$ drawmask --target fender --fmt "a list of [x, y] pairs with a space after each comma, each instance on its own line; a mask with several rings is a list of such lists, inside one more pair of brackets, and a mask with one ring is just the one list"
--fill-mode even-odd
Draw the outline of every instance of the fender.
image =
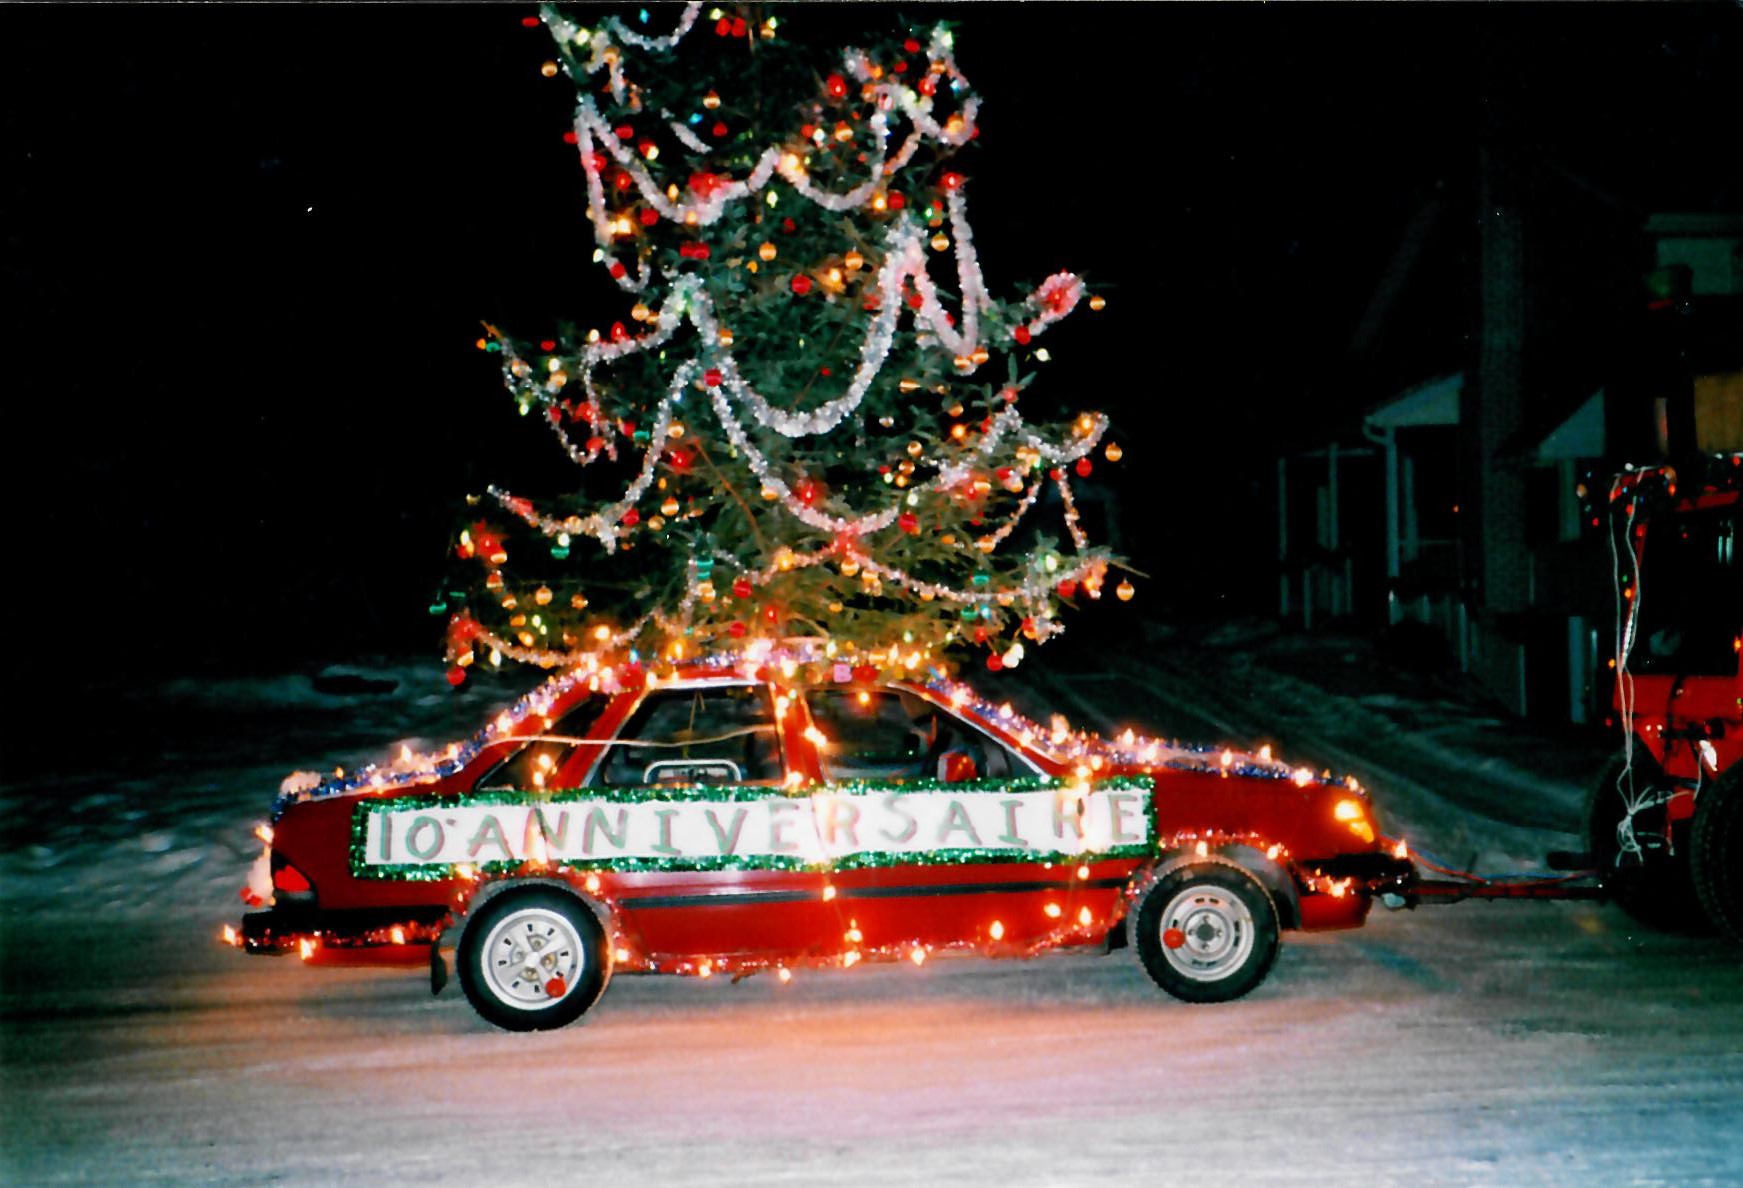
[[[544, 875], [510, 875], [479, 879], [471, 891], [457, 898], [452, 913], [452, 923], [463, 930], [476, 908], [511, 890], [528, 886], [544, 886], [562, 890], [592, 911], [614, 953], [621, 947], [623, 940], [621, 921], [613, 902], [588, 890], [585, 875], [548, 874]], [[606, 975], [609, 980], [612, 970], [608, 967]]]
[[1196, 847], [1170, 849], [1145, 866], [1134, 872], [1124, 895], [1130, 916], [1155, 884], [1179, 868], [1193, 863], [1232, 866], [1240, 869], [1258, 881], [1270, 897], [1281, 929], [1299, 928], [1300, 914], [1299, 897], [1294, 880], [1288, 871], [1255, 845], [1242, 842], [1219, 845], [1200, 855]]

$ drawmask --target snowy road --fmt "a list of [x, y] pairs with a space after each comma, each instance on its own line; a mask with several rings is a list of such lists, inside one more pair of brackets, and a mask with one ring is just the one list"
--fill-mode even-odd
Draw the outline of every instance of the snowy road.
[[[7, 792], [0, 997], [0, 1181], [22, 1184], [633, 1183], [1217, 1183], [1476, 1184], [1737, 1183], [1743, 1176], [1743, 964], [1714, 943], [1634, 931], [1616, 908], [1587, 904], [1470, 904], [1377, 916], [1358, 933], [1288, 939], [1270, 979], [1247, 1000], [1219, 1007], [1184, 1007], [1153, 988], [1130, 953], [1001, 964], [957, 960], [742, 982], [620, 978], [584, 1024], [539, 1037], [501, 1034], [477, 1020], [453, 987], [432, 999], [421, 976], [247, 958], [215, 945], [260, 796], [217, 791], [248, 774], [236, 756], [218, 756], [213, 779], [144, 780], [128, 795], [155, 802], [130, 835], [64, 831]], [[347, 714], [325, 743], [338, 750], [394, 717], [419, 727], [422, 702]], [[1398, 815], [1435, 821], [1437, 809], [1404, 798]], [[149, 912], [124, 901], [129, 887], [148, 886]], [[1098, 683], [1085, 680], [1072, 695], [1095, 708]]]

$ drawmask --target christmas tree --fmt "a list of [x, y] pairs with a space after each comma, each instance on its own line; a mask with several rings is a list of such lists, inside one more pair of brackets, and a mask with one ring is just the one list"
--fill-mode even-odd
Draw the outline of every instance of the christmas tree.
[[[448, 628], [453, 680], [477, 654], [553, 667], [611, 660], [672, 662], [721, 652], [863, 675], [942, 667], [949, 652], [976, 649], [995, 671], [1058, 631], [1062, 607], [1101, 595], [1111, 556], [1085, 539], [1070, 482], [1120, 454], [1098, 412], [1066, 410], [1050, 425], [1025, 420], [1022, 397], [1044, 352], [1033, 341], [1085, 296], [1079, 277], [1059, 272], [1017, 300], [987, 293], [967, 217], [968, 178], [952, 159], [978, 135], [979, 100], [956, 65], [949, 28], [905, 29], [823, 56], [789, 37], [781, 21], [689, 6], [668, 31], [646, 12], [586, 28], [549, 6], [540, 16], [557, 47], [545, 74], [566, 73], [579, 92], [572, 139], [585, 174], [593, 259], [621, 288], [625, 310], [609, 327], [523, 346], [491, 327], [479, 347], [501, 354], [506, 386], [523, 414], [542, 417], [582, 476], [576, 489], [550, 501], [492, 485], [456, 541], [467, 584]], [[1048, 531], [1028, 515], [1049, 486], [1057, 488], [1062, 521]]]

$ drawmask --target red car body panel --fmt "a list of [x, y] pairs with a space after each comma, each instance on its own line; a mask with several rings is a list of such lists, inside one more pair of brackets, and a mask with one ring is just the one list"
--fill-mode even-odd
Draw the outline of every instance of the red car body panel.
[[[1366, 918], [1373, 893], [1409, 869], [1383, 845], [1360, 790], [1252, 756], [1184, 750], [1127, 738], [1125, 746], [1074, 736], [1058, 747], [1043, 729], [980, 701], [960, 686], [882, 685], [921, 698], [1001, 743], [1042, 776], [1098, 782], [1121, 776], [1148, 780], [1156, 846], [1142, 857], [1088, 857], [1081, 863], [1010, 861], [870, 865], [838, 869], [580, 870], [546, 867], [516, 871], [514, 876], [565, 882], [607, 917], [619, 967], [701, 973], [738, 968], [957, 949], [1024, 955], [1057, 946], [1107, 944], [1149, 876], [1179, 856], [1216, 854], [1253, 870], [1272, 892], [1283, 926], [1311, 929], [1354, 928]], [[313, 889], [302, 897], [281, 892], [269, 920], [244, 928], [243, 943], [253, 951], [279, 951], [311, 940], [328, 950], [398, 945], [408, 962], [420, 961], [450, 919], [496, 878], [461, 877], [361, 877], [354, 865], [354, 818], [372, 800], [426, 798], [433, 811], [461, 803], [487, 772], [590, 695], [587, 683], [575, 680], [543, 709], [504, 719], [461, 760], [416, 773], [359, 774], [350, 781], [280, 798], [271, 846], [273, 868], [289, 867]], [[776, 716], [788, 792], [806, 797], [824, 776], [804, 692], [711, 669], [696, 669], [658, 681], [657, 689], [762, 683], [779, 699]], [[545, 785], [553, 793], [609, 799], [613, 790], [588, 787], [589, 778], [650, 688], [639, 672], [630, 674]], [[1346, 800], [1361, 806], [1359, 822], [1339, 819], [1333, 809]]]

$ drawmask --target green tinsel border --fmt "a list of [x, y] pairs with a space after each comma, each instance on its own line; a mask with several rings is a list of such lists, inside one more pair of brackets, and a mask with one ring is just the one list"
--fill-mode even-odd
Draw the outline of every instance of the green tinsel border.
[[[360, 880], [439, 881], [455, 877], [453, 863], [366, 864], [364, 857], [369, 815], [419, 807], [433, 811], [480, 805], [530, 805], [563, 803], [572, 797], [601, 802], [808, 800], [820, 793], [856, 795], [928, 793], [942, 791], [990, 794], [1057, 790], [1072, 782], [1061, 778], [1028, 778], [955, 782], [922, 780], [900, 783], [849, 781], [790, 790], [783, 787], [683, 786], [548, 790], [501, 789], [446, 797], [408, 796], [362, 800], [353, 811], [349, 852], [351, 874]], [[1092, 851], [1020, 851], [1005, 847], [952, 848], [912, 853], [855, 853], [821, 864], [790, 855], [679, 856], [666, 858], [564, 859], [551, 863], [555, 869], [581, 873], [602, 871], [651, 872], [741, 870], [832, 871], [913, 865], [1024, 864], [1046, 863], [1077, 864], [1114, 858], [1141, 858], [1153, 853], [1150, 843], [1136, 843]], [[1093, 783], [1095, 791], [1150, 791], [1150, 780], [1137, 777], [1115, 777]], [[511, 874], [523, 868], [524, 861], [500, 860], [472, 866], [482, 876]], [[1143, 807], [1152, 835], [1155, 831], [1154, 802], [1146, 795]]]

